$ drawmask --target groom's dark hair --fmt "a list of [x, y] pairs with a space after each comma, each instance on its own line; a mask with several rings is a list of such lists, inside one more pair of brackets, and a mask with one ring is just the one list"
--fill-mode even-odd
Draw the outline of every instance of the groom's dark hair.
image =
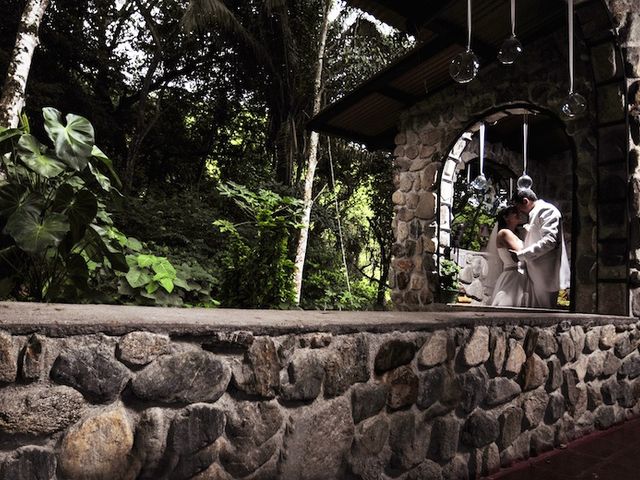
[[532, 189], [518, 189], [513, 195], [511, 199], [511, 204], [520, 204], [524, 203], [524, 199], [527, 199], [531, 201], [535, 201], [539, 199]]

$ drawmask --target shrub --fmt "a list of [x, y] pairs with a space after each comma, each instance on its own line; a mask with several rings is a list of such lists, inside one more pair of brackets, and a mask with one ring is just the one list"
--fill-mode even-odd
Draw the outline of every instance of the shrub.
[[111, 220], [103, 201], [119, 181], [108, 158], [94, 143], [94, 128], [85, 118], [69, 113], [63, 121], [61, 112], [53, 108], [43, 108], [44, 124], [51, 146], [47, 146], [30, 134], [29, 124], [24, 116], [20, 129], [0, 129], [0, 149], [5, 177], [0, 184], [0, 271], [2, 277], [0, 297], [42, 301], [73, 301], [81, 297], [91, 297], [88, 262], [93, 262], [113, 272], [129, 270], [124, 256], [110, 237]]
[[296, 233], [300, 226], [299, 220], [302, 212], [302, 202], [292, 197], [280, 195], [267, 189], [260, 189], [255, 192], [232, 182], [219, 185], [220, 195], [230, 199], [239, 210], [238, 216], [241, 221], [236, 223], [229, 219], [217, 219], [213, 225], [226, 235], [226, 244], [220, 259], [222, 265], [220, 282], [221, 288], [220, 296], [229, 305], [244, 307], [276, 307], [285, 308], [294, 304], [293, 279], [294, 264], [289, 257], [289, 238], [296, 238]]

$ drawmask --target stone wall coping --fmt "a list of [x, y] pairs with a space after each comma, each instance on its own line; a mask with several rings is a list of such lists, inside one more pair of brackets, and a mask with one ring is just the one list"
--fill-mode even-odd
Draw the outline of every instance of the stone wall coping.
[[249, 331], [256, 335], [282, 335], [292, 333], [328, 332], [335, 334], [345, 334], [361, 332], [384, 333], [399, 331], [435, 331], [443, 328], [458, 327], [517, 325], [545, 327], [555, 325], [565, 320], [575, 325], [634, 324], [638, 320], [633, 317], [626, 317], [538, 310], [506, 309], [498, 311], [488, 308], [476, 307], [465, 309], [441, 306], [445, 311], [406, 312], [396, 311], [324, 311], [225, 309], [186, 309], [133, 306], [60, 304], [0, 302], [0, 329], [19, 335], [39, 333], [54, 337], [102, 333], [109, 335], [122, 335], [135, 331], [144, 331], [164, 333], [176, 336], [204, 336], [222, 332]]

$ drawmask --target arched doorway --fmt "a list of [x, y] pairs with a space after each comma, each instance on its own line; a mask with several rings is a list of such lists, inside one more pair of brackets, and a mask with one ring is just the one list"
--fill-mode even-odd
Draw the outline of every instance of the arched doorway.
[[[562, 121], [553, 113], [530, 105], [518, 104], [487, 112], [485, 116], [470, 124], [454, 143], [444, 162], [439, 180], [438, 231], [438, 271], [442, 272], [443, 263], [451, 261], [459, 265], [462, 299], [466, 303], [480, 305], [490, 303], [492, 288], [484, 282], [488, 274], [486, 244], [498, 211], [507, 205], [516, 187], [517, 178], [523, 173], [523, 123], [526, 115], [529, 131], [527, 172], [534, 180], [534, 189], [540, 197], [558, 206], [563, 215], [564, 235], [569, 253], [572, 243], [574, 197], [573, 193], [574, 173], [576, 165], [575, 146]], [[486, 127], [485, 142], [484, 173], [489, 183], [485, 190], [474, 189], [473, 180], [480, 174], [479, 155], [479, 131], [481, 122]], [[562, 292], [558, 305], [568, 308], [570, 304], [569, 292]]]
[[[415, 105], [402, 116], [396, 141], [396, 217], [394, 223], [397, 245], [411, 248], [397, 248], [391, 269], [392, 299], [399, 309], [421, 309], [433, 302], [440, 282], [437, 253], [441, 247], [451, 247], [438, 235], [439, 199], [442, 194], [436, 172], [449, 172], [443, 165], [463, 133], [479, 120], [499, 111], [519, 106], [552, 113], [556, 117], [566, 92], [563, 82], [566, 78], [566, 32], [557, 31], [530, 45], [527, 51], [527, 68], [510, 70], [499, 67], [480, 71], [478, 78], [469, 84], [446, 89]], [[622, 187], [628, 178], [625, 98], [622, 94], [624, 78], [619, 68], [612, 68], [610, 74], [594, 73], [595, 49], [601, 45], [577, 42], [578, 56], [585, 61], [576, 66], [576, 82], [588, 102], [588, 114], [580, 119], [562, 119], [562, 125], [574, 148], [576, 165], [573, 171], [571, 239], [573, 266], [572, 308], [577, 312], [624, 314], [628, 312], [629, 287], [627, 197], [627, 189]], [[619, 55], [609, 36], [606, 46]], [[597, 68], [601, 69], [601, 59], [597, 59]]]

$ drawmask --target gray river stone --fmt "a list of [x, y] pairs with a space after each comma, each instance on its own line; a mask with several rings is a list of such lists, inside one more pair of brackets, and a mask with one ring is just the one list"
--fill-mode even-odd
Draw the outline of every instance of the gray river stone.
[[56, 458], [53, 452], [44, 448], [33, 446], [27, 446], [16, 449], [13, 453], [0, 467], [0, 478], [10, 480], [54, 480], [56, 472]]
[[172, 472], [169, 478], [177, 480], [187, 479], [200, 472], [207, 469], [215, 459], [215, 453], [207, 448], [214, 443], [223, 432], [225, 427], [225, 414], [211, 405], [198, 403], [189, 406], [174, 418], [168, 434], [166, 452], [167, 464]]
[[161, 477], [163, 467], [162, 462], [166, 448], [168, 431], [171, 425], [172, 417], [169, 412], [157, 407], [153, 407], [146, 410], [142, 413], [137, 426], [134, 445], [135, 445], [135, 456], [140, 465], [139, 480], [155, 480]]
[[376, 356], [374, 364], [376, 373], [380, 374], [406, 364], [412, 360], [416, 351], [416, 345], [412, 342], [400, 340], [392, 340], [381, 345]]
[[193, 351], [163, 356], [144, 368], [132, 381], [132, 391], [139, 399], [169, 403], [215, 402], [225, 391], [230, 380], [231, 373], [227, 365], [218, 360], [214, 354], [202, 351]]
[[227, 414], [226, 436], [228, 441], [224, 445], [220, 453], [220, 459], [226, 471], [230, 473], [235, 477], [244, 477], [256, 471], [272, 457], [277, 449], [277, 443], [274, 437], [281, 428], [283, 418], [277, 404], [268, 402], [238, 402]]
[[325, 358], [325, 369], [324, 392], [325, 397], [332, 398], [341, 395], [347, 391], [349, 387], [357, 383], [367, 382], [370, 378], [369, 363], [368, 342], [365, 336], [361, 335], [353, 337], [345, 337], [337, 341], [332, 342], [330, 350]]
[[0, 331], [0, 383], [10, 383], [16, 380], [18, 364], [18, 347], [13, 337], [5, 332]]
[[517, 396], [521, 393], [520, 385], [514, 381], [503, 377], [499, 377], [490, 380], [488, 386], [486, 398], [487, 405], [492, 406], [500, 405], [507, 402]]
[[22, 353], [22, 378], [28, 381], [38, 380], [44, 376], [45, 360], [47, 349], [47, 341], [45, 337], [37, 334], [30, 335], [30, 337]]
[[259, 337], [254, 339], [244, 356], [244, 360], [241, 366], [234, 369], [233, 376], [236, 387], [247, 394], [256, 395], [267, 398], [273, 398], [279, 393], [280, 387], [280, 361], [275, 344], [271, 338], [265, 337]]
[[332, 478], [344, 478], [344, 453], [351, 446], [354, 435], [354, 426], [348, 398], [341, 397], [327, 403], [319, 410], [306, 410], [290, 422], [284, 442], [287, 454], [281, 465], [281, 478], [301, 480], [322, 480]]
[[51, 377], [58, 383], [69, 385], [77, 389], [87, 396], [100, 402], [111, 402], [117, 399], [130, 377], [130, 371], [123, 365], [115, 359], [110, 349], [105, 347], [88, 346], [86, 347], [62, 352], [57, 358], [52, 368]]
[[88, 406], [82, 395], [78, 391], [66, 386], [31, 386], [24, 388], [6, 387], [0, 391], [0, 431], [15, 434], [50, 434], [62, 430], [78, 420]]
[[487, 445], [495, 441], [498, 437], [500, 430], [498, 422], [493, 416], [481, 410], [476, 410], [473, 414], [469, 416], [464, 425], [461, 438], [463, 443], [471, 447], [479, 448]]
[[75, 479], [106, 480], [135, 478], [135, 473], [137, 465], [132, 454], [134, 439], [133, 428], [128, 418], [127, 413], [121, 404], [114, 404], [114, 406], [94, 413], [74, 425], [66, 432], [59, 449], [59, 461], [62, 478]]
[[295, 351], [288, 368], [289, 380], [290, 383], [282, 385], [282, 389], [281, 398], [286, 400], [309, 401], [313, 400], [319, 395], [325, 371], [323, 364], [316, 353], [306, 350]]
[[136, 366], [146, 365], [161, 355], [169, 353], [170, 349], [170, 339], [168, 335], [155, 334], [153, 333], [140, 331], [138, 332], [132, 332], [122, 337], [118, 344], [118, 356], [120, 360], [128, 364]]
[[382, 384], [356, 384], [351, 391], [352, 407], [352, 412], [354, 423], [358, 423], [365, 419], [377, 414], [385, 405], [389, 389], [388, 385]]

